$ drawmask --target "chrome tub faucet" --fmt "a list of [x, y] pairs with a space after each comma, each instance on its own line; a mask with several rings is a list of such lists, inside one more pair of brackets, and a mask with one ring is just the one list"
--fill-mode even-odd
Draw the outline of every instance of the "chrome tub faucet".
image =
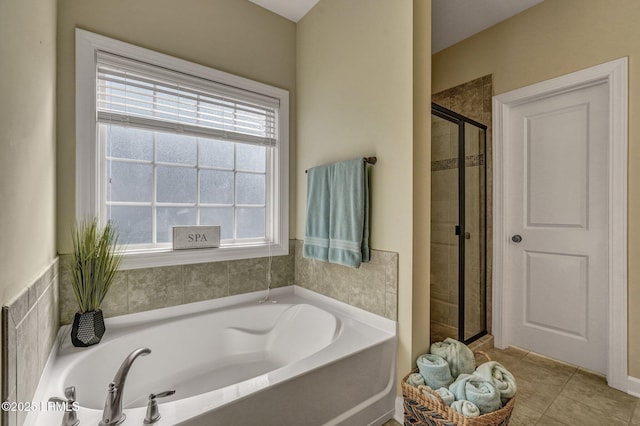
[[65, 406], [64, 415], [62, 421], [61, 426], [76, 426], [80, 423], [77, 417], [76, 408], [77, 410], [76, 401], [76, 391], [74, 386], [70, 386], [65, 389], [65, 399], [58, 397], [53, 397], [49, 398], [48, 402], [51, 403], [61, 404]]
[[103, 413], [102, 421], [98, 425], [103, 426], [116, 425], [122, 423], [126, 418], [122, 408], [123, 393], [126, 379], [133, 362], [140, 356], [145, 356], [151, 353], [150, 348], [138, 348], [129, 354], [123, 362], [117, 372], [113, 380], [108, 387], [108, 392]]

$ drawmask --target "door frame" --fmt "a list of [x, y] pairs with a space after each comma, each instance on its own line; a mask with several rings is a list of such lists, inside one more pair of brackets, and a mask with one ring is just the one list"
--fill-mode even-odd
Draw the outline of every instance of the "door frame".
[[493, 97], [493, 118], [494, 122], [493, 143], [493, 239], [492, 331], [497, 348], [509, 347], [504, 325], [508, 319], [506, 303], [509, 288], [503, 280], [510, 268], [509, 231], [506, 227], [506, 219], [509, 214], [508, 205], [509, 182], [505, 178], [506, 172], [511, 166], [508, 162], [509, 154], [508, 127], [511, 108], [550, 96], [602, 83], [609, 83], [609, 132], [608, 239], [609, 245], [608, 266], [609, 308], [607, 378], [609, 386], [629, 392], [627, 327], [627, 225], [628, 89], [628, 57], [623, 57], [612, 61], [498, 95]]

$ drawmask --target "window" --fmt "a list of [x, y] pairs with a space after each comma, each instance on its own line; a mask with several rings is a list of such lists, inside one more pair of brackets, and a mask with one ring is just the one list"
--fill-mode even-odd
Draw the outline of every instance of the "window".
[[[110, 219], [116, 225], [127, 250], [124, 266], [132, 268], [284, 254], [288, 253], [288, 92], [262, 84], [80, 30], [76, 30], [77, 192], [78, 217], [97, 216], [103, 223]], [[221, 247], [217, 249], [171, 251], [171, 227], [175, 225], [221, 225]]]

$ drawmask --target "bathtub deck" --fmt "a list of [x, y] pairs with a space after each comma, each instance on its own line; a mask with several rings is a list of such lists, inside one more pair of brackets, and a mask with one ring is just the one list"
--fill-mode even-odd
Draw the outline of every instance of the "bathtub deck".
[[[68, 328], [62, 328], [36, 392], [34, 401], [46, 401], [49, 397], [63, 395], [65, 386], [77, 385], [80, 408], [78, 415], [82, 424], [97, 424], [101, 417], [107, 386], [125, 355], [139, 346], [152, 348], [152, 353], [132, 365], [124, 395], [127, 424], [141, 424], [145, 415], [148, 394], [176, 388], [176, 395], [158, 401], [162, 417], [156, 426], [228, 424], [258, 425], [297, 424], [302, 419], [328, 425], [370, 424], [393, 410], [395, 404], [397, 335], [395, 322], [296, 286], [271, 290], [271, 304], [258, 304], [266, 292], [246, 294], [106, 319], [107, 333], [99, 345], [82, 349], [71, 347]], [[57, 424], [61, 421], [59, 412], [34, 412], [29, 414], [26, 425]], [[194, 332], [201, 349], [173, 341], [191, 339], [192, 327], [181, 328], [184, 321], [206, 325], [206, 329]], [[267, 345], [260, 350], [260, 341]]]

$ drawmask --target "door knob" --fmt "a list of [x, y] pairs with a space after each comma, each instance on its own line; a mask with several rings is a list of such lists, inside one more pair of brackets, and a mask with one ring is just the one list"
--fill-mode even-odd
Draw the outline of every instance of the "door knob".
[[522, 239], [521, 235], [515, 234], [517, 235], [513, 235], [511, 239], [512, 239], [512, 241], [516, 243], [520, 243], [522, 240]]

